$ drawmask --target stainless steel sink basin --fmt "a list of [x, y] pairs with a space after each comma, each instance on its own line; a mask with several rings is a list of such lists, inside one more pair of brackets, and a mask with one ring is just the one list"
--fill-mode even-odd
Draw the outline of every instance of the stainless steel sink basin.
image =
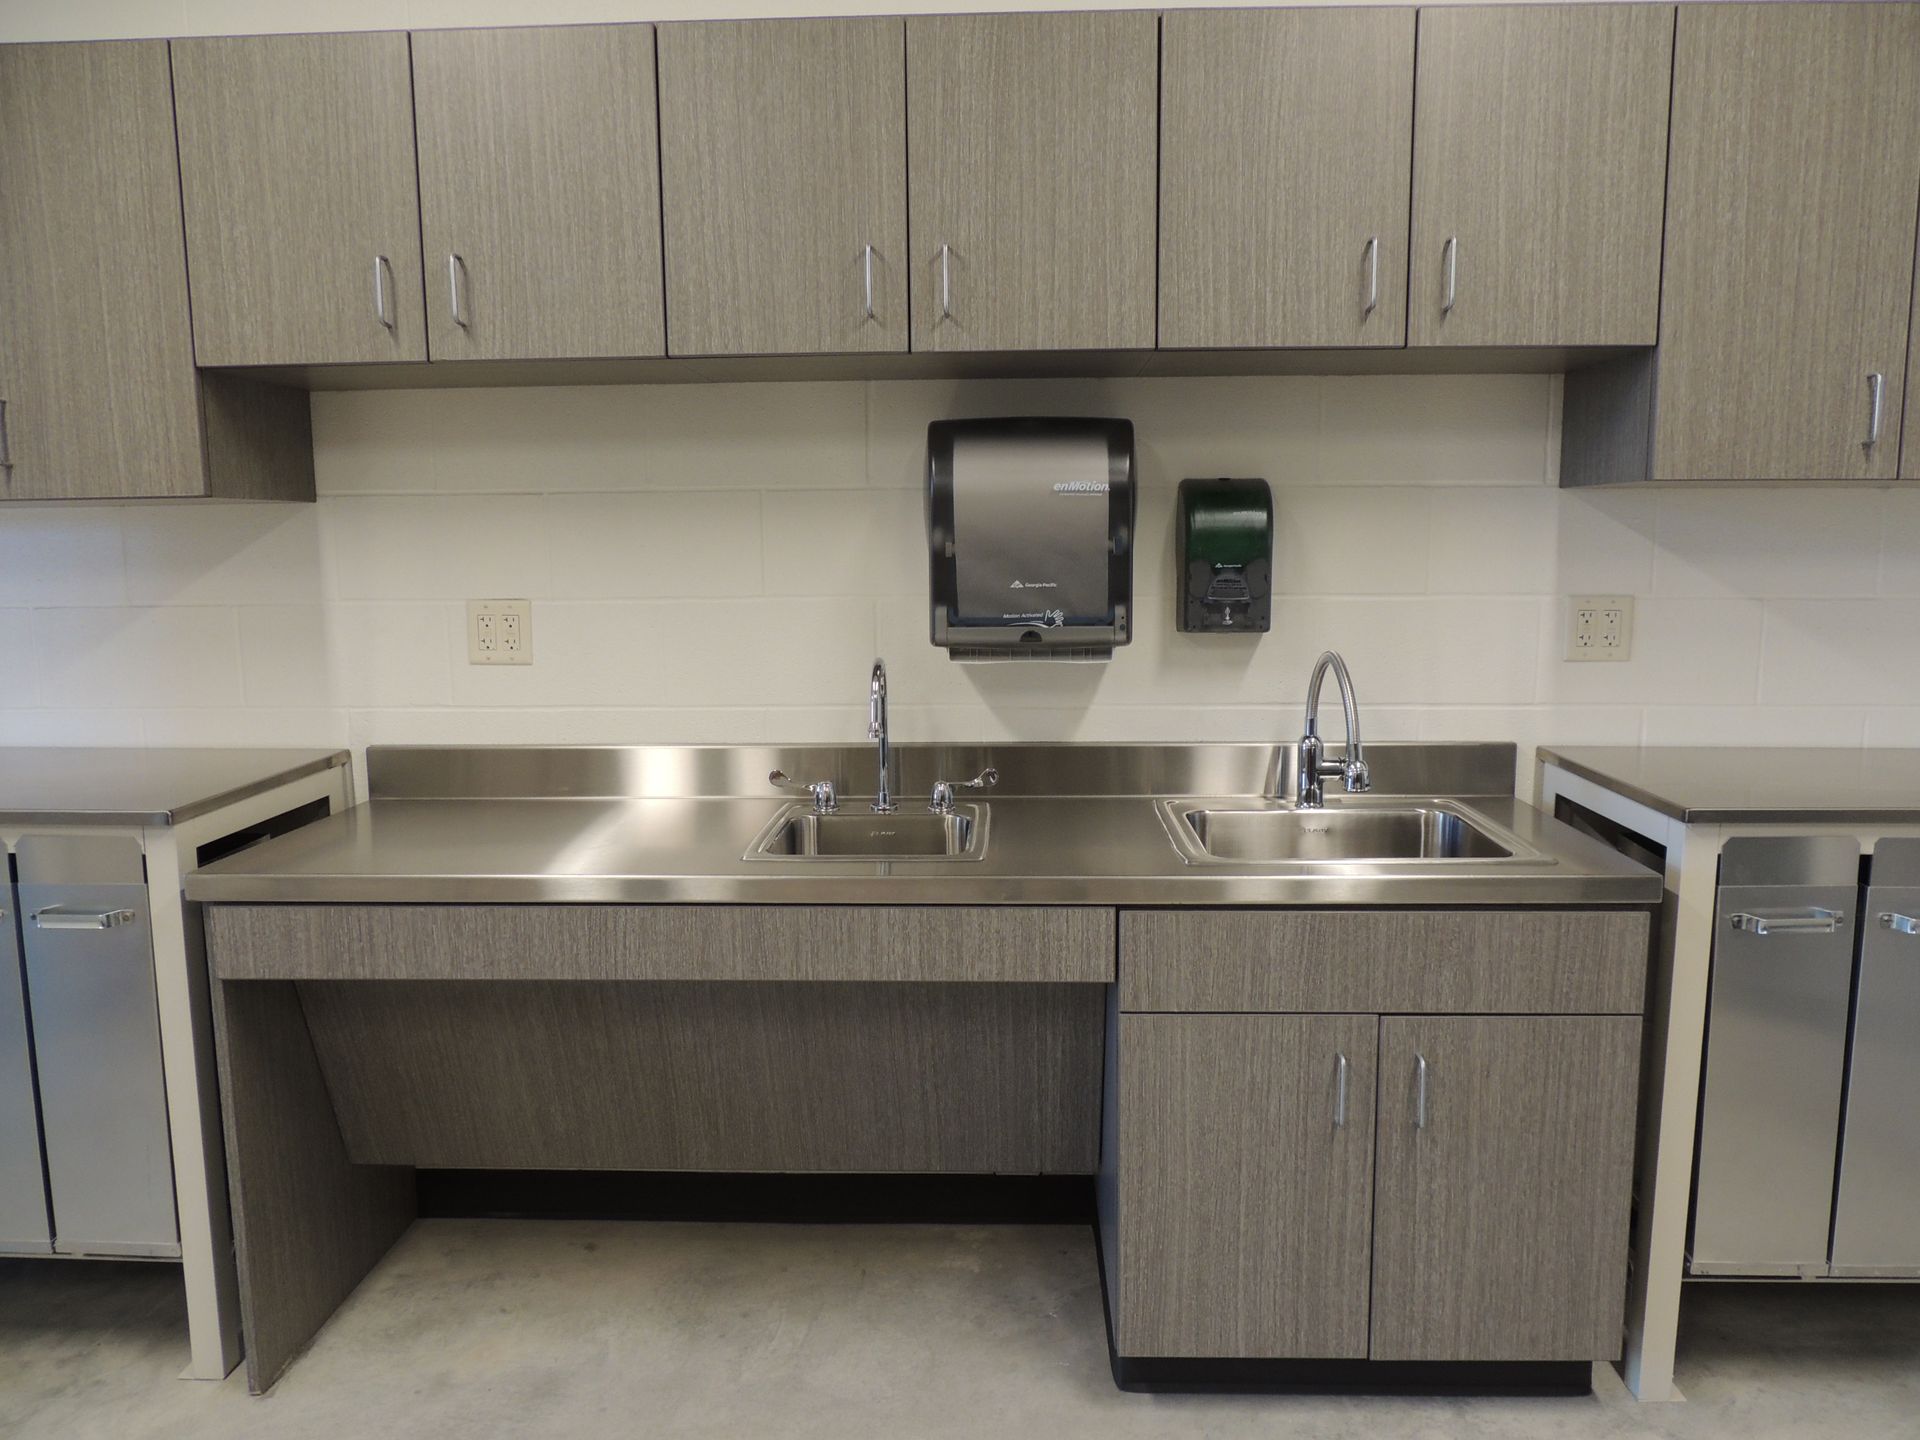
[[822, 815], [803, 804], [785, 806], [757, 838], [744, 857], [749, 860], [892, 861], [976, 860], [984, 856], [986, 843], [986, 806], [959, 805], [949, 814], [902, 810], [891, 814], [876, 814], [862, 807]]
[[1538, 858], [1516, 838], [1446, 802], [1387, 801], [1303, 810], [1278, 803], [1250, 804], [1164, 801], [1160, 810], [1174, 843], [1189, 862], [1247, 865], [1358, 862], [1494, 861]]

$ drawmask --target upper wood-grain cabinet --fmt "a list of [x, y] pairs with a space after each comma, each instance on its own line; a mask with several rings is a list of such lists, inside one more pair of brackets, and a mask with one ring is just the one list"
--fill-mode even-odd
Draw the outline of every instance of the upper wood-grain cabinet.
[[239, 378], [195, 375], [166, 41], [0, 46], [0, 500], [313, 497], [307, 396]]
[[1659, 480], [1891, 480], [1898, 474], [1920, 186], [1920, 6], [1909, 4], [1682, 4], [1677, 25], [1659, 351], [1568, 374], [1561, 483], [1572, 485]]
[[677, 355], [723, 355], [899, 352], [908, 349], [905, 22], [891, 18], [676, 23], [659, 28], [660, 121], [669, 351]]
[[1414, 138], [1409, 344], [1425, 346], [1647, 346], [1658, 335], [1662, 220], [1674, 14], [1671, 6], [1597, 4], [1428, 8], [1420, 10]]
[[1380, 1020], [1378, 1133], [1373, 1218], [1372, 1358], [1386, 1360], [1584, 1360], [1617, 1357], [1622, 1341], [1640, 1027], [1638, 1016], [1389, 1016]]
[[1151, 348], [1155, 342], [1158, 17], [1148, 12], [914, 16], [906, 20], [912, 347], [924, 352]]
[[1413, 120], [1415, 12], [1410, 8], [1172, 11], [1162, 21], [1159, 343], [1164, 348], [1398, 346], [1405, 340], [1410, 144]]
[[423, 31], [412, 35], [413, 101], [417, 128], [421, 227], [426, 265], [428, 350], [434, 360], [654, 356], [664, 352], [653, 28], [646, 24]]
[[176, 107], [196, 359], [202, 367], [426, 360], [409, 44], [405, 32], [183, 39], [172, 43]]

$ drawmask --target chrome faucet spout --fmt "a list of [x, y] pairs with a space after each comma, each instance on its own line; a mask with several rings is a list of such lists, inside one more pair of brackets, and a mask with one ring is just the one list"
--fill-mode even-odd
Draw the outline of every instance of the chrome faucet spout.
[[[1304, 727], [1298, 750], [1296, 801], [1301, 807], [1314, 808], [1324, 805], [1324, 779], [1339, 776], [1349, 793], [1363, 793], [1371, 788], [1369, 769], [1364, 758], [1354, 690], [1348, 668], [1339, 653], [1326, 650], [1316, 662], [1308, 686]], [[1323, 677], [1331, 669], [1340, 692], [1346, 730], [1346, 748], [1343, 760], [1327, 761], [1318, 729], [1319, 698]]]
[[876, 813], [884, 814], [893, 813], [897, 807], [892, 797], [890, 779], [890, 745], [888, 723], [886, 674], [883, 660], [876, 657], [870, 679], [868, 736], [877, 742], [878, 758], [878, 775], [875, 796], [871, 808]]

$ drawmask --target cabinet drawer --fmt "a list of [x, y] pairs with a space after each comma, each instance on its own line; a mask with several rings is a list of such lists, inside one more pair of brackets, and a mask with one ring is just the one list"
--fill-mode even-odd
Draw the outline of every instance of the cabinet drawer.
[[264, 905], [209, 907], [207, 926], [213, 971], [223, 980], [561, 980], [1015, 982], [1111, 983], [1114, 975], [1114, 911], [1075, 907], [680, 906], [567, 905]]
[[1643, 1008], [1649, 918], [1640, 911], [1131, 911], [1121, 914], [1120, 996], [1126, 1011], [1640, 1013]]

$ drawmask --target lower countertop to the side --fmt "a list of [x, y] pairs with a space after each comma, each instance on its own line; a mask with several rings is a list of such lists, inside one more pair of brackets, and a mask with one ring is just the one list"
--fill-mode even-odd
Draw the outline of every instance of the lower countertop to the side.
[[1920, 824], [1920, 749], [1864, 749], [1792, 747], [1582, 747], [1540, 747], [1538, 759], [1686, 824]]

